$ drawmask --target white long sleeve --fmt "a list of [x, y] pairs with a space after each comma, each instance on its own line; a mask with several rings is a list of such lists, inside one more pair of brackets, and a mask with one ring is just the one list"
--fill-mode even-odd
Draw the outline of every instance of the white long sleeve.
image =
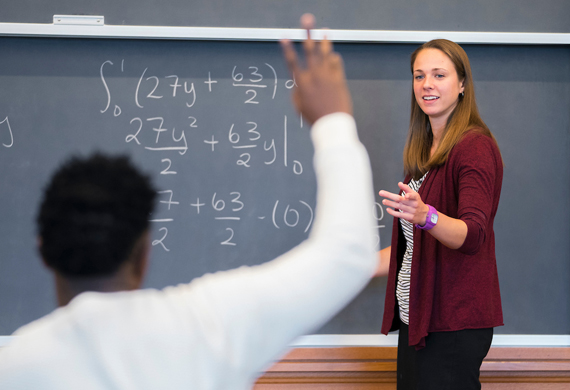
[[376, 257], [373, 244], [373, 197], [370, 166], [365, 149], [358, 139], [353, 117], [339, 113], [322, 118], [312, 128], [312, 137], [315, 147], [314, 163], [317, 179], [317, 205], [314, 224], [308, 239], [295, 248], [273, 261], [257, 267], [244, 267], [238, 270], [208, 276], [201, 280], [203, 292], [211, 300], [215, 300], [216, 314], [220, 329], [227, 329], [231, 332], [232, 358], [242, 369], [258, 371], [296, 337], [316, 329], [327, 321], [349, 302], [365, 285], [373, 274], [376, 266]]
[[0, 350], [0, 388], [21, 389], [95, 390], [110, 389], [249, 389], [257, 375], [283, 353], [295, 338], [316, 329], [332, 317], [362, 289], [374, 272], [376, 261], [373, 245], [373, 202], [371, 173], [367, 153], [358, 138], [353, 117], [339, 112], [320, 119], [312, 128], [312, 137], [315, 148], [314, 163], [318, 187], [317, 207], [313, 228], [308, 239], [295, 248], [276, 259], [263, 265], [206, 275], [190, 283], [164, 289], [106, 294], [84, 292], [68, 305], [20, 329], [12, 345]]

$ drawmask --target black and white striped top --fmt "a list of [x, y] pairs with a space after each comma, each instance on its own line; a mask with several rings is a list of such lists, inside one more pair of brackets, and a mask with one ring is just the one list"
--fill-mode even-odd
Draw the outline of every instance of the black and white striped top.
[[[410, 280], [412, 265], [413, 241], [413, 224], [403, 219], [400, 219], [400, 223], [406, 240], [406, 249], [403, 258], [403, 263], [398, 275], [396, 294], [400, 310], [400, 314], [399, 314], [401, 321], [407, 325], [409, 325], [409, 304]], [[417, 193], [427, 174], [427, 173], [417, 181], [412, 179], [408, 184], [411, 189]]]

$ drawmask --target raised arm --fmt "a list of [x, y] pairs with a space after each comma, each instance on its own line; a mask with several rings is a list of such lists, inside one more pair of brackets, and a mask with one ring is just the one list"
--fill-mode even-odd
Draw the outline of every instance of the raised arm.
[[[315, 149], [314, 164], [317, 180], [317, 204], [314, 223], [309, 238], [295, 248], [272, 261], [256, 267], [245, 267], [204, 277], [188, 286], [189, 293], [207, 313], [203, 322], [208, 324], [212, 347], [218, 357], [234, 368], [256, 371], [261, 370], [281, 354], [296, 337], [315, 330], [338, 312], [359, 293], [373, 275], [376, 265], [374, 247], [372, 214], [373, 198], [371, 171], [368, 156], [357, 135], [355, 123], [351, 115], [351, 104], [341, 59], [332, 49], [330, 42], [315, 43], [310, 36], [304, 43], [306, 67], [301, 69], [290, 43], [284, 42], [284, 53], [298, 86], [293, 94], [296, 107], [313, 124], [311, 134]], [[305, 15], [302, 25], [308, 29], [312, 26], [312, 17]]]

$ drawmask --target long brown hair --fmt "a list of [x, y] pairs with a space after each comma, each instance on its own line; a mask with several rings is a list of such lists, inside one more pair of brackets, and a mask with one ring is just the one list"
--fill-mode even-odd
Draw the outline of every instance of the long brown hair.
[[475, 130], [494, 139], [492, 134], [480, 116], [476, 102], [472, 75], [468, 57], [464, 50], [457, 44], [451, 41], [443, 39], [435, 39], [424, 44], [414, 51], [411, 57], [411, 70], [413, 75], [415, 60], [420, 51], [430, 48], [437, 49], [447, 55], [454, 65], [459, 81], [463, 80], [464, 95], [459, 97], [458, 103], [448, 118], [440, 143], [431, 158], [430, 153], [433, 140], [433, 134], [429, 125], [429, 118], [419, 106], [415, 98], [412, 83], [411, 111], [409, 132], [403, 155], [405, 173], [410, 175], [416, 180], [420, 178], [431, 168], [445, 163], [451, 150], [469, 130]]

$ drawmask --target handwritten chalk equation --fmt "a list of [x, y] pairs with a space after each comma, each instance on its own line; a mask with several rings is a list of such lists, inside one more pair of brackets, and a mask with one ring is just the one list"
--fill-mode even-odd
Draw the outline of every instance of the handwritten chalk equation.
[[[228, 133], [228, 140], [232, 146], [232, 148], [240, 151], [239, 157], [236, 162], [236, 165], [242, 166], [247, 168], [251, 167], [252, 150], [257, 148], [261, 143], [256, 143], [261, 137], [261, 133], [257, 130], [258, 126], [256, 122], [246, 122], [244, 129], [247, 133], [247, 137], [240, 136], [240, 131], [235, 128], [235, 124], [232, 123]], [[278, 151], [276, 147], [275, 137], [270, 140], [263, 140], [263, 147], [266, 157], [263, 161], [263, 165], [271, 165], [276, 162], [278, 155]], [[282, 151], [283, 165], [289, 167], [288, 154], [288, 132], [287, 115], [285, 115], [283, 122], [282, 144], [283, 146]], [[297, 160], [292, 160], [292, 171], [297, 175], [303, 174], [303, 166], [301, 162]], [[212, 139], [204, 142], [211, 145], [213, 153], [215, 149], [215, 144], [219, 143], [212, 135]]]
[[[264, 137], [263, 132], [256, 121], [246, 121], [246, 123], [232, 123], [227, 126], [227, 133], [220, 135], [219, 129], [212, 131], [200, 141], [213, 153], [224, 143], [229, 143], [236, 152], [235, 164], [244, 168], [250, 168], [253, 163], [253, 148], [263, 149], [265, 156], [258, 164], [272, 165], [279, 159], [286, 167], [290, 166], [294, 173], [300, 176], [303, 172], [303, 163], [298, 160], [290, 160], [288, 154], [288, 120], [286, 114], [283, 118], [283, 133], [280, 140], [283, 146], [278, 148], [275, 138]], [[130, 130], [125, 139], [125, 143], [132, 143], [153, 152], [176, 152], [182, 155], [186, 154], [189, 148], [187, 132], [199, 129], [199, 114], [187, 115], [184, 123], [164, 116], [155, 116], [149, 117], [137, 116], [129, 119]], [[202, 89], [197, 88], [198, 81], [183, 80], [177, 75], [157, 76], [151, 75], [148, 67], [143, 69], [134, 91], [133, 102], [138, 109], [144, 109], [148, 100], [173, 99], [182, 94], [185, 98], [172, 102], [179, 110], [195, 107], [201, 93], [213, 93], [215, 88], [219, 88], [218, 93], [225, 94], [221, 87], [217, 86], [218, 80], [212, 78], [212, 73], [208, 72], [207, 79], [201, 82], [205, 85]], [[271, 74], [271, 79], [264, 76], [256, 66], [249, 66], [245, 74], [235, 65], [231, 71], [231, 88], [244, 88], [244, 94], [249, 97], [242, 102], [246, 104], [260, 104], [258, 89], [271, 88], [269, 100], [275, 99], [279, 83], [276, 69], [266, 62], [265, 66]], [[100, 78], [106, 94], [106, 104], [100, 111], [103, 115], [111, 109], [113, 99], [110, 86], [104, 72], [115, 64], [109, 60], [100, 65]], [[295, 80], [291, 79], [282, 83], [286, 91], [295, 87]], [[114, 104], [113, 116], [118, 117], [124, 112], [120, 105]], [[152, 139], [144, 136], [153, 131]], [[299, 116], [300, 127], [303, 127], [302, 117]], [[122, 72], [125, 65], [123, 60], [120, 66]], [[160, 87], [165, 83], [166, 89]], [[199, 145], [193, 145], [196, 149]]]
[[[248, 98], [244, 102], [244, 104], [259, 104], [259, 101], [256, 100], [258, 92], [257, 91], [258, 88], [265, 88], [272, 87], [272, 99], [275, 99], [278, 86], [278, 78], [274, 67], [267, 63], [264, 64], [272, 71], [273, 79], [273, 84], [271, 85], [261, 83], [264, 79], [263, 75], [259, 73], [260, 69], [255, 66], [248, 66], [248, 79], [244, 80], [244, 74], [237, 72], [237, 66], [233, 67], [232, 73], [233, 87], [243, 87], [245, 90], [245, 94]], [[292, 80], [288, 80], [284, 83], [285, 89], [292, 89], [296, 84], [294, 79]]]
[[0, 122], [0, 140], [3, 147], [7, 148], [11, 148], [14, 144], [14, 137], [10, 124], [8, 117], [4, 117], [6, 118]]
[[[257, 216], [258, 220], [270, 219], [276, 229], [301, 227], [304, 233], [308, 232], [313, 224], [314, 212], [310, 204], [300, 199], [296, 204], [288, 204], [276, 199], [270, 212]], [[215, 192], [207, 201], [198, 197], [188, 205], [195, 210], [195, 214], [199, 215], [204, 208], [209, 208], [217, 214], [212, 218], [216, 221], [240, 221], [243, 217], [245, 205], [240, 192], [234, 190], [224, 197]], [[173, 199], [173, 190], [164, 190], [157, 192], [162, 199], [158, 201], [170, 211], [172, 206], [179, 206], [180, 202]], [[376, 225], [372, 228], [385, 228], [385, 225], [379, 225], [385, 216], [381, 204], [376, 202], [372, 212]], [[164, 244], [168, 234], [168, 227], [161, 227], [158, 231], [162, 234], [161, 238], [152, 242], [153, 246], [160, 245], [166, 252], [171, 250]], [[226, 240], [219, 242], [220, 245], [236, 246], [234, 239], [236, 227], [224, 227], [228, 235]], [[150, 222], [157, 223], [173, 222], [175, 218], [163, 218], [159, 219], [151, 219]], [[380, 236], [376, 233], [374, 246], [380, 246]], [[305, 225], [300, 225], [301, 220], [305, 220]], [[301, 213], [307, 214], [302, 218]]]
[[[187, 80], [182, 81], [178, 75], [168, 75], [161, 78], [155, 75], [151, 75], [148, 66], [142, 72], [134, 91], [134, 102], [138, 108], [144, 108], [146, 99], [152, 100], [172, 98], [182, 95], [186, 97], [183, 104], [187, 108], [192, 108], [198, 100], [198, 88], [195, 82]], [[279, 84], [277, 72], [271, 64], [263, 63], [271, 72], [270, 78], [264, 77], [258, 66], [249, 66], [247, 70], [238, 69], [237, 65], [232, 67], [231, 74], [232, 86], [244, 90], [245, 99], [242, 104], [261, 104], [258, 95], [260, 89], [266, 89], [270, 92], [271, 100], [275, 99]], [[104, 114], [113, 106], [113, 115], [118, 116], [122, 114], [122, 107], [117, 104], [112, 104], [113, 100], [110, 87], [105, 75], [105, 70], [115, 64], [107, 59], [100, 67], [100, 78], [106, 93], [106, 106], [99, 111]], [[200, 82], [207, 85], [207, 93], [212, 93], [219, 81], [213, 78], [210, 71], [206, 80]], [[295, 88], [296, 84], [294, 79], [287, 79], [281, 86], [288, 90]], [[123, 59], [120, 66], [123, 73], [125, 64]], [[163, 83], [167, 83], [167, 91], [161, 88]]]
[[[158, 217], [149, 219], [159, 234], [151, 243], [169, 253], [175, 245], [171, 236], [179, 218], [190, 219], [215, 230], [219, 246], [234, 247], [252, 234], [245, 227], [260, 224], [262, 231], [274, 230], [283, 234], [292, 229], [306, 235], [310, 230], [314, 217], [312, 188], [307, 187], [309, 194], [305, 197], [302, 188], [312, 181], [306, 177], [307, 166], [311, 167], [312, 149], [296, 150], [310, 142], [308, 130], [304, 128], [302, 116], [295, 114], [290, 105], [290, 90], [296, 87], [295, 79], [279, 76], [277, 70], [269, 63], [238, 65], [224, 64], [191, 72], [168, 71], [163, 72], [151, 66], [107, 60], [99, 65], [99, 74], [104, 100], [98, 111], [117, 124], [126, 146], [160, 158], [159, 169], [162, 188], [159, 192]], [[182, 177], [192, 176], [197, 166], [206, 167], [209, 177], [207, 182], [219, 190], [190, 199], [181, 199], [176, 192]], [[265, 189], [274, 187], [284, 174], [290, 175], [288, 180], [300, 180], [297, 194], [291, 201], [291, 194], [267, 194]], [[240, 187], [248, 183], [248, 201], [240, 191], [219, 192], [228, 176], [235, 180]], [[384, 216], [382, 205], [376, 204], [372, 211], [378, 229]], [[257, 176], [269, 177], [269, 181], [251, 182], [251, 171]], [[263, 200], [259, 199], [258, 191], [265, 191]], [[263, 176], [262, 172], [269, 171], [269, 176]], [[121, 77], [127, 69], [128, 77]], [[211, 223], [199, 218], [207, 218]]]
[[[142, 119], [140, 117], [136, 117], [130, 120], [130, 124], [134, 126], [135, 131], [130, 133], [126, 136], [125, 141], [129, 143], [134, 141], [137, 145], [141, 145], [139, 138], [145, 125], [152, 131], [156, 133], [155, 142], [155, 146], [144, 146], [145, 149], [152, 151], [175, 151], [182, 155], [186, 153], [188, 149], [188, 144], [186, 140], [185, 131], [181, 130], [178, 135], [176, 130], [173, 126], [172, 131], [164, 127], [164, 117], [154, 117]], [[162, 133], [166, 133], [168, 135], [161, 136]], [[192, 127], [193, 123], [190, 123], [190, 127]], [[165, 143], [167, 145], [158, 146]]]
[[[198, 198], [188, 204], [190, 208], [194, 210], [196, 216], [207, 208], [214, 213], [213, 219], [221, 224], [241, 221], [248, 213], [241, 193], [233, 190], [224, 196], [215, 192], [206, 200]], [[270, 219], [275, 229], [303, 227], [303, 232], [308, 232], [312, 224], [314, 216], [313, 209], [309, 203], [301, 200], [297, 204], [293, 205], [276, 200], [272, 208], [258, 214], [256, 218], [260, 220]], [[174, 194], [173, 190], [158, 191], [159, 197], [159, 210], [165, 212], [175, 211], [173, 215], [180, 215], [180, 210], [174, 208], [180, 206], [180, 202], [174, 199]], [[159, 245], [166, 251], [170, 251], [167, 243], [168, 229], [165, 225], [159, 228], [161, 237], [152, 242], [153, 247]], [[219, 243], [221, 245], [236, 246], [234, 239], [236, 226], [230, 227], [222, 226], [228, 234], [227, 238]], [[174, 217], [150, 219], [151, 223], [163, 225], [175, 221]], [[305, 225], [299, 225], [303, 219]], [[302, 217], [302, 213], [307, 214]]]

